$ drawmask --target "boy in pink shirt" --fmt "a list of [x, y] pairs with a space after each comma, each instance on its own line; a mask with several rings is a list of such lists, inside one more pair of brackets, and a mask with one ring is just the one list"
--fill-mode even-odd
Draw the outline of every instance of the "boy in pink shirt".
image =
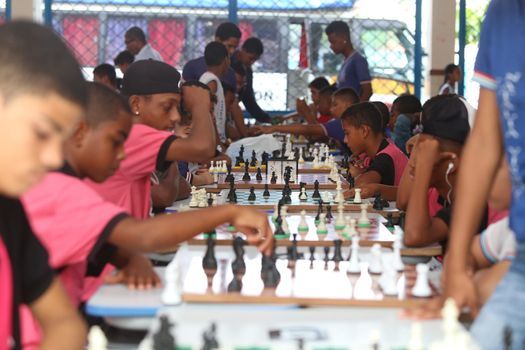
[[[89, 103], [85, 121], [81, 122], [65, 146], [66, 165], [62, 170], [48, 174], [43, 181], [23, 197], [24, 204], [36, 233], [49, 250], [51, 267], [61, 271], [60, 275], [73, 302], [78, 305], [82, 299], [86, 286], [85, 276], [93, 268], [101, 268], [117, 254], [121, 257], [126, 252], [158, 252], [175, 250], [179, 243], [200, 233], [208, 231], [225, 222], [229, 222], [247, 235], [247, 240], [258, 245], [261, 250], [268, 252], [271, 247], [271, 233], [265, 214], [246, 208], [240, 208], [229, 205], [170, 215], [161, 215], [145, 220], [132, 217], [122, 208], [104, 199], [82, 179], [87, 178], [97, 182], [102, 182], [114, 173], [125, 156], [125, 143], [132, 126], [132, 116], [126, 101], [107, 87], [97, 84], [89, 84]], [[202, 88], [192, 87], [193, 91]], [[39, 341], [33, 337], [32, 342]], [[28, 329], [32, 328], [28, 321]]]
[[[84, 80], [78, 64], [64, 43], [49, 29], [34, 23], [24, 22], [10, 22], [0, 27], [0, 148], [0, 250], [0, 350], [21, 349], [21, 333], [18, 309], [23, 303], [27, 304], [45, 332], [40, 349], [64, 350], [84, 348], [86, 329], [80, 317], [71, 304], [60, 283], [47, 263], [47, 252], [32, 232], [19, 198], [22, 194], [41, 179], [49, 169], [60, 167], [62, 160], [62, 142], [67, 137], [82, 114], [86, 101]], [[67, 342], [63, 341], [67, 334]]]

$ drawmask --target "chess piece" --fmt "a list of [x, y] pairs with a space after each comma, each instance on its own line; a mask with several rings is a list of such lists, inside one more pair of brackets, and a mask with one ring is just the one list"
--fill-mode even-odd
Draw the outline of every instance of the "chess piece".
[[392, 231], [394, 230], [393, 217], [392, 213], [388, 213], [387, 217], [387, 221], [385, 225], [388, 230]]
[[194, 208], [198, 206], [198, 202], [196, 196], [197, 190], [195, 186], [192, 186], [191, 189], [191, 193], [190, 191], [191, 197], [190, 202], [189, 204], [190, 208]]
[[324, 260], [326, 264], [330, 259], [329, 257], [330, 247], [328, 246], [326, 246], [323, 248], [324, 252]]
[[306, 188], [304, 187], [301, 188], [301, 194], [300, 192], [299, 198], [301, 201], [305, 201], [308, 200], [308, 196], [306, 192]]
[[211, 235], [209, 235], [207, 241], [207, 249], [205, 254], [203, 258], [202, 265], [204, 270], [216, 270], [217, 268], [217, 261], [215, 257], [215, 253], [214, 249], [215, 245], [215, 241]]
[[347, 271], [348, 273], [355, 274], [360, 273], [359, 258], [358, 254], [359, 248], [359, 237], [357, 236], [353, 236], [352, 240], [351, 253], [350, 259]]
[[261, 165], [263, 166], [267, 166], [267, 162], [268, 162], [269, 155], [268, 153], [264, 151], [262, 154], [261, 159], [262, 157]]
[[233, 262], [232, 263], [232, 271], [234, 275], [239, 274], [244, 274], [246, 270], [246, 267], [244, 259], [244, 248], [245, 242], [241, 237], [237, 236], [233, 241], [233, 249], [235, 254], [235, 258]]
[[[153, 336], [153, 350], [176, 349], [177, 347], [176, 342], [174, 337], [173, 337], [171, 329], [173, 325], [169, 320], [169, 318], [165, 315], [161, 315], [159, 321], [160, 319], [160, 324], [159, 329]], [[87, 349], [90, 350], [90, 348]]]
[[[298, 260], [299, 256], [297, 244], [297, 234], [293, 234], [292, 246], [290, 248], [288, 253], [289, 267], [291, 261], [296, 262], [294, 261]], [[294, 265], [293, 263], [292, 266]]]
[[282, 230], [287, 237], [290, 233], [290, 231], [288, 223], [286, 217], [287, 219], [287, 211], [286, 206], [284, 206], [281, 211], [282, 211], [281, 215], [282, 217], [282, 221], [281, 226]]
[[345, 219], [345, 221], [346, 225], [343, 231], [343, 236], [348, 239], [349, 239], [355, 236], [358, 236], [358, 233], [355, 228], [356, 222], [356, 220], [351, 218], [352, 217], [348, 216]]
[[202, 350], [210, 350], [219, 349], [219, 345], [217, 340], [216, 337], [216, 324], [212, 323], [208, 329], [203, 333], [203, 345], [201, 349]]
[[361, 193], [361, 189], [359, 188], [355, 188], [354, 201], [353, 199], [354, 204], [361, 204], [362, 202]]
[[312, 195], [312, 198], [315, 199], [320, 199], [321, 197], [319, 190], [319, 181], [317, 180], [315, 180], [314, 185], [314, 191]]
[[389, 265], [385, 265], [383, 272], [379, 280], [379, 284], [384, 294], [389, 296], [393, 296], [398, 294], [397, 287], [396, 273], [393, 267]]
[[298, 162], [299, 164], [303, 164], [305, 161], [303, 157], [303, 148], [300, 148], [299, 151], [299, 157]]
[[334, 262], [339, 263], [340, 261], [344, 260], [341, 249], [342, 247], [342, 240], [338, 239], [336, 240], [334, 240], [334, 255], [332, 259]]
[[331, 201], [330, 194], [328, 191], [324, 191], [326, 192], [323, 192], [322, 198], [323, 202], [328, 203], [332, 202]]
[[277, 177], [275, 171], [272, 171], [271, 180], [270, 179], [271, 184], [276, 184], [277, 182]]
[[206, 195], [202, 196], [202, 194], [200, 194], [199, 199], [198, 207], [200, 208], [204, 208], [208, 206], [207, 199]]
[[366, 204], [361, 204], [361, 213], [360, 217], [358, 221], [358, 226], [361, 227], [365, 227], [365, 228], [370, 226], [370, 221], [368, 218], [368, 212], [367, 214], [368, 205]]
[[165, 278], [164, 289], [161, 296], [162, 302], [166, 305], [179, 305], [182, 301], [181, 295], [182, 295], [181, 281], [180, 270], [179, 266], [178, 259], [174, 259], [167, 266], [165, 270]]
[[371, 259], [369, 267], [369, 272], [373, 274], [381, 274], [383, 270], [382, 256], [381, 247], [378, 243], [375, 243], [372, 247], [370, 251], [371, 253]]
[[317, 214], [315, 218], [315, 224], [318, 224], [320, 221], [320, 216], [323, 211], [323, 203], [321, 200], [318, 204], [318, 209]]
[[242, 180], [245, 181], [250, 181], [251, 179], [251, 177], [249, 173], [249, 164], [248, 160], [246, 160], [245, 165], [245, 171]]
[[265, 184], [264, 188], [263, 197], [263, 198], [267, 199], [270, 198], [270, 194], [268, 184]]
[[326, 214], [326, 218], [328, 223], [330, 223], [333, 218], [332, 209], [332, 207], [329, 203], [326, 208], [327, 209]]
[[[240, 293], [242, 289], [243, 285], [242, 283], [242, 279], [240, 275], [234, 273], [234, 275], [231, 282], [228, 284], [227, 291], [230, 293], [237, 292], [235, 293]], [[233, 267], [232, 265], [232, 269], [233, 271]]]
[[309, 227], [307, 222], [306, 219], [306, 214], [305, 210], [302, 210], [298, 227], [298, 232], [304, 234], [308, 232], [309, 231]]
[[254, 187], [252, 187], [254, 186], [250, 187], [250, 193], [249, 191], [248, 201], [252, 202], [256, 200], [256, 195], [254, 191]]
[[261, 171], [261, 170], [260, 166], [258, 169], [257, 167], [256, 180], [258, 181], [262, 181], [263, 179]]
[[257, 166], [257, 160], [256, 153], [253, 149], [252, 151], [252, 155], [250, 163], [250, 166], [253, 167]]
[[320, 168], [320, 164], [318, 155], [314, 155], [314, 157], [312, 167], [314, 169], [318, 169]]
[[416, 265], [417, 278], [414, 286], [411, 292], [413, 296], [423, 298], [427, 298], [432, 296], [432, 291], [429, 285], [428, 273], [429, 271], [428, 265], [420, 263]]
[[409, 340], [407, 349], [412, 350], [423, 350], [424, 348], [422, 331], [421, 324], [420, 322], [413, 322], [411, 326], [410, 338]]
[[396, 235], [394, 239], [393, 248], [393, 256], [394, 254], [392, 265], [395, 270], [400, 272], [405, 270], [404, 269], [404, 264], [402, 260], [401, 255], [402, 239], [400, 235]]
[[340, 231], [344, 229], [346, 225], [346, 224], [343, 212], [344, 207], [341, 205], [339, 205], [338, 208], [338, 212], [335, 224], [335, 229], [338, 231]]
[[274, 206], [274, 211], [272, 215], [272, 220], [274, 223], [279, 215], [279, 204], [277, 201]]
[[312, 245], [312, 246], [309, 247], [310, 256], [309, 259], [312, 264], [313, 264], [313, 261], [315, 261], [315, 251], [316, 247]]
[[319, 223], [317, 227], [317, 234], [320, 235], [324, 235], [328, 233], [328, 231], [326, 225], [326, 214], [322, 213], [320, 213], [319, 218]]
[[384, 208], [382, 199], [380, 193], [376, 193], [374, 196], [373, 209], [378, 211], [382, 211]]
[[262, 255], [261, 270], [261, 278], [263, 279], [263, 283], [265, 288], [276, 288], [280, 281], [280, 274], [276, 266], [275, 243], [274, 244], [274, 250], [271, 256], [268, 256], [264, 254]]
[[211, 192], [210, 194], [209, 192], [207, 201], [208, 207], [212, 207], [214, 203], [214, 199]]
[[104, 333], [100, 327], [96, 325], [90, 328], [88, 335], [88, 344], [86, 350], [107, 350], [108, 341]]

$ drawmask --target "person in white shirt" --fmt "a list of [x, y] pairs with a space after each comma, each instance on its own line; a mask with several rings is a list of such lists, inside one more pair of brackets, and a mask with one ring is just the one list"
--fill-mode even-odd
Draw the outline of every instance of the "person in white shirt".
[[135, 26], [127, 30], [125, 34], [125, 42], [127, 50], [132, 53], [135, 57], [135, 61], [151, 59], [164, 62], [163, 61], [162, 57], [158, 51], [157, 51], [147, 43], [146, 37], [144, 31], [140, 28]]

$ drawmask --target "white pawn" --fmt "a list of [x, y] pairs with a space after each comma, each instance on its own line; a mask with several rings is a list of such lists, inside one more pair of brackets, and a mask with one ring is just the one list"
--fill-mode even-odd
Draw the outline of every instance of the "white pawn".
[[219, 173], [216, 171], [215, 171], [211, 174], [213, 174], [213, 179], [214, 183], [218, 183], [219, 181]]
[[309, 231], [309, 227], [307, 222], [306, 219], [306, 211], [304, 210], [302, 210], [298, 227], [298, 232], [303, 234], [308, 232]]
[[289, 152], [287, 160], [295, 160], [295, 157], [294, 152], [290, 151], [290, 154]]
[[331, 199], [330, 198], [330, 193], [326, 191], [322, 193], [322, 199], [324, 203], [330, 203]]
[[393, 296], [398, 294], [397, 288], [396, 273], [393, 267], [388, 265], [386, 265], [380, 278], [379, 283], [380, 286], [384, 294], [389, 296]]
[[445, 342], [451, 342], [454, 340], [455, 336], [458, 332], [459, 328], [459, 324], [458, 319], [459, 315], [459, 311], [455, 302], [453, 298], [448, 298], [445, 303], [441, 311], [442, 321], [442, 326], [444, 334]]
[[227, 165], [227, 163], [225, 159], [224, 161], [223, 159], [222, 164], [221, 172], [224, 173], [224, 174], [228, 172]]
[[394, 255], [392, 264], [393, 268], [397, 271], [404, 271], [404, 264], [401, 257], [401, 250], [402, 244], [400, 235], [396, 235], [394, 239], [393, 248], [393, 253]]
[[359, 237], [357, 236], [353, 236], [352, 241], [351, 251], [351, 255], [349, 263], [347, 270], [347, 272], [354, 274], [360, 273], [359, 259], [358, 255], [359, 249]]
[[[207, 207], [207, 198], [206, 194], [205, 189], [203, 189], [199, 191], [198, 196], [198, 206], [199, 208], [203, 208]], [[203, 190], [204, 192], [204, 193], [202, 192]]]
[[299, 158], [298, 162], [301, 164], [303, 164], [305, 161], [303, 157], [303, 148], [300, 148], [299, 151]]
[[313, 166], [312, 164], [313, 169], [318, 169], [320, 168], [319, 159], [318, 155], [316, 153], [314, 156], [313, 162]]
[[363, 203], [362, 205], [361, 203], [361, 213], [360, 217], [358, 221], [358, 225], [361, 226], [368, 226], [370, 225], [370, 221], [368, 218], [368, 212], [367, 214], [368, 205]]
[[355, 219], [351, 219], [351, 217], [350, 216], [346, 216], [345, 219], [345, 227], [343, 231], [343, 235], [348, 238], [351, 238], [358, 234], [357, 233], [355, 229]]
[[354, 201], [353, 199], [354, 204], [361, 204], [362, 202], [361, 193], [361, 189], [359, 188], [355, 188]]
[[343, 207], [340, 203], [340, 205], [338, 205], [338, 212], [335, 223], [335, 229], [338, 230], [343, 230], [345, 227], [345, 220], [343, 212]]
[[191, 189], [191, 197], [189, 205], [190, 209], [191, 208], [197, 207], [199, 203], [198, 204], [197, 197], [197, 191], [195, 186], [192, 186]]
[[278, 216], [278, 203], [276, 202], [274, 207], [274, 211], [272, 217], [272, 221], [274, 221], [274, 223]]
[[166, 305], [176, 305], [182, 302], [181, 294], [182, 294], [180, 283], [181, 278], [180, 275], [180, 271], [178, 262], [175, 258], [166, 268], [165, 273], [165, 287], [163, 291], [161, 296], [162, 302]]
[[327, 234], [328, 231], [326, 225], [326, 215], [325, 213], [321, 213], [319, 217], [319, 223], [317, 227], [317, 233], [320, 234]]
[[299, 199], [303, 201], [304, 201], [308, 199], [308, 195], [307, 195], [305, 187], [302, 187], [301, 190], [301, 194], [300, 192]]
[[214, 174], [216, 172], [215, 161], [211, 160], [213, 161], [210, 161], [210, 165], [208, 169], [208, 170], [210, 174]]
[[416, 265], [417, 276], [415, 284], [412, 290], [412, 295], [416, 297], [420, 297], [424, 298], [432, 296], [432, 291], [429, 285], [428, 273], [429, 271], [428, 265], [420, 263]]
[[381, 274], [383, 270], [381, 246], [377, 243], [375, 243], [372, 247], [370, 251], [371, 253], [371, 259], [370, 263], [369, 268], [370, 273], [375, 274]]
[[411, 330], [410, 339], [408, 345], [407, 350], [423, 350], [424, 348], [423, 343], [422, 330], [421, 323], [417, 322], [413, 322], [411, 326]]
[[286, 234], [290, 234], [290, 231], [289, 226], [287, 220], [288, 213], [287, 212], [288, 207], [287, 206], [283, 206], [281, 209], [281, 214], [282, 222], [281, 226], [283, 230]]
[[86, 349], [87, 350], [107, 350], [108, 341], [104, 333], [100, 327], [96, 325], [90, 328], [88, 336], [88, 345]]

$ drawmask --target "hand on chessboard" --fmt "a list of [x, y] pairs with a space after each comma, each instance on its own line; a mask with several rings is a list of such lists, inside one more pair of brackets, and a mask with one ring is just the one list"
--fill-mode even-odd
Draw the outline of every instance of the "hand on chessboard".
[[126, 265], [115, 274], [106, 277], [105, 282], [111, 284], [116, 284], [118, 283], [127, 285], [129, 289], [135, 289], [142, 290], [156, 288], [161, 285], [160, 278], [155, 272], [151, 263], [148, 258], [141, 254], [133, 254], [129, 259]]
[[366, 171], [366, 169], [364, 166], [360, 165], [350, 164], [348, 170], [352, 177], [356, 178], [357, 177]]
[[246, 235], [247, 242], [253, 245], [257, 245], [259, 250], [266, 255], [270, 255], [272, 253], [273, 243], [273, 233], [268, 222], [267, 214], [245, 207], [235, 206], [233, 212], [234, 216], [229, 222], [240, 232]]
[[[372, 183], [368, 184], [364, 184], [359, 187], [361, 190], [361, 198], [369, 198], [373, 197], [375, 193], [379, 191], [378, 184]], [[345, 199], [354, 198], [355, 194], [355, 188], [353, 188], [348, 190], [343, 193]]]

